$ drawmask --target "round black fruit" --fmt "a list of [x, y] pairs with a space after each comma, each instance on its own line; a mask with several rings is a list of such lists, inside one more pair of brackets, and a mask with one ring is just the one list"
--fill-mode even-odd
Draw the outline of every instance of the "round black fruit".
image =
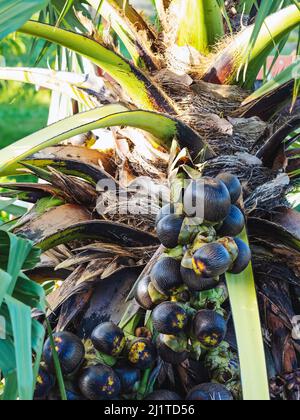
[[151, 280], [151, 276], [144, 276], [139, 282], [136, 289], [135, 293], [135, 297], [136, 301], [139, 305], [139, 306], [145, 310], [153, 310], [156, 306], [158, 304], [166, 300], [167, 297], [156, 290]]
[[219, 236], [232, 236], [230, 237], [238, 236], [243, 230], [245, 226], [245, 218], [243, 214], [239, 208], [233, 205], [232, 204], [231, 209], [229, 214], [221, 226], [217, 231]]
[[184, 219], [184, 217], [179, 215], [170, 215], [163, 218], [158, 224], [156, 230], [158, 238], [163, 246], [169, 249], [174, 248], [178, 245], [179, 236], [180, 234]]
[[111, 322], [107, 322], [101, 324], [94, 329], [91, 335], [91, 340], [95, 349], [101, 352], [114, 357], [118, 357], [122, 352], [125, 346], [126, 342], [124, 332], [118, 326]]
[[184, 362], [189, 357], [189, 353], [187, 349], [187, 340], [176, 339], [178, 337], [161, 334], [157, 337], [156, 344], [158, 353], [160, 357], [164, 362], [169, 363], [174, 365], [178, 365]]
[[198, 401], [196, 400], [208, 401], [212, 400], [214, 401], [218, 400], [225, 401], [232, 401], [233, 398], [230, 392], [222, 385], [214, 383], [207, 383], [205, 384], [198, 385], [189, 392], [186, 399], [191, 400]]
[[145, 338], [136, 338], [130, 345], [128, 353], [128, 359], [132, 366], [136, 368], [141, 370], [145, 370], [153, 366], [157, 356], [156, 349], [153, 343], [149, 339]]
[[230, 194], [231, 198], [232, 204], [235, 204], [239, 199], [242, 193], [242, 187], [238, 177], [235, 176], [229, 173], [222, 173], [217, 176], [217, 179], [223, 182], [226, 186]]
[[107, 366], [103, 365], [96, 365], [84, 369], [79, 379], [79, 387], [82, 394], [89, 400], [110, 400], [118, 397], [121, 391], [121, 383], [119, 378], [116, 374], [113, 369]]
[[196, 274], [194, 270], [181, 266], [181, 274], [184, 284], [188, 287], [190, 291], [197, 292], [205, 291], [213, 289], [219, 284], [219, 279], [218, 277], [214, 279], [212, 278], [207, 278], [200, 275]]
[[163, 257], [156, 263], [152, 269], [150, 276], [153, 284], [156, 289], [162, 294], [169, 295], [183, 284], [180, 272], [180, 262], [170, 257]]
[[177, 303], [171, 302], [164, 302], [155, 308], [152, 313], [152, 317], [153, 325], [156, 331], [163, 334], [170, 335], [176, 335], [184, 332], [187, 327], [189, 318], [187, 313], [182, 306]]
[[[59, 332], [54, 334], [53, 335], [54, 343], [58, 356], [62, 371], [63, 375], [69, 375], [73, 373], [80, 367], [84, 360], [85, 353], [85, 349], [83, 344], [79, 338], [75, 335], [71, 333], [67, 332]], [[50, 338], [48, 338], [44, 346], [43, 354], [43, 358], [47, 367], [50, 372], [54, 372], [55, 368], [54, 367], [53, 355], [51, 345]]]
[[172, 391], [168, 390], [157, 390], [153, 392], [146, 397], [145, 400], [152, 401], [179, 401], [181, 400], [180, 396], [176, 393]]
[[[81, 395], [80, 391], [77, 386], [76, 386], [72, 383], [67, 383], [65, 384], [66, 392], [66, 396], [68, 401], [82, 401], [87, 399], [82, 395]], [[51, 391], [51, 392], [48, 398], [48, 400], [53, 401], [61, 401], [62, 397], [61, 396], [60, 389], [56, 388]]]
[[229, 270], [230, 273], [235, 274], [239, 274], [243, 272], [248, 266], [251, 260], [251, 251], [249, 246], [245, 242], [238, 238], [234, 238], [235, 241], [238, 247], [238, 251], [239, 251], [237, 259], [235, 260], [233, 265]]
[[193, 322], [193, 327], [194, 333], [196, 337], [203, 347], [210, 349], [218, 347], [224, 339], [226, 335], [227, 331], [227, 325], [225, 319], [221, 315], [214, 311], [208, 310], [200, 310], [196, 315]]
[[141, 373], [139, 369], [127, 367], [119, 367], [121, 368], [116, 368], [115, 371], [119, 378], [121, 382], [122, 392], [125, 394], [130, 394], [135, 390], [141, 379]]
[[160, 209], [156, 217], [156, 227], [160, 221], [165, 217], [170, 215], [175, 214], [175, 207], [173, 203], [169, 203], [171, 204], [167, 204]]
[[187, 188], [184, 195], [184, 209], [186, 214], [192, 217], [196, 216], [202, 218], [207, 222], [216, 224], [222, 222], [228, 215], [230, 211], [231, 199], [230, 195], [224, 183], [216, 179], [205, 177], [191, 183]]
[[53, 376], [45, 370], [46, 369], [41, 368], [37, 377], [36, 388], [35, 387], [34, 399], [40, 400], [47, 398], [55, 384], [55, 380], [54, 376]]
[[229, 253], [224, 246], [219, 243], [211, 243], [203, 246], [197, 251], [195, 253], [192, 260], [194, 271], [199, 275], [209, 278], [213, 278], [218, 277], [222, 275], [228, 270], [232, 263], [231, 257]]

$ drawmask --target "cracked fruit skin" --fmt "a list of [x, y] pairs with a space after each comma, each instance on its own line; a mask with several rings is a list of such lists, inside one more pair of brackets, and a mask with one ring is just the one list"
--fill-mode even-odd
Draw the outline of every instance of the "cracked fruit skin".
[[[80, 367], [83, 362], [85, 355], [85, 349], [83, 344], [79, 338], [75, 335], [71, 333], [67, 332], [60, 332], [53, 334], [53, 337], [61, 368], [63, 375], [69, 375], [73, 373]], [[50, 342], [50, 338], [48, 338], [44, 346], [43, 354], [43, 358], [48, 370], [52, 373], [55, 371], [52, 350]]]
[[152, 317], [153, 325], [156, 331], [163, 334], [170, 335], [176, 335], [182, 333], [186, 330], [188, 323], [188, 316], [186, 312], [182, 306], [174, 302], [164, 302], [155, 308], [152, 313]]
[[107, 322], [99, 325], [94, 329], [91, 335], [91, 340], [95, 349], [101, 352], [114, 357], [118, 357], [124, 349], [126, 342], [124, 332], [118, 326], [111, 322]]
[[218, 400], [223, 401], [232, 401], [233, 397], [231, 393], [222, 385], [213, 383], [205, 383], [207, 384], [202, 384], [195, 387], [189, 392], [186, 399], [192, 401], [192, 400], [197, 401], [197, 400], [208, 401], [214, 400], [214, 401]]
[[156, 230], [157, 235], [162, 245], [166, 248], [170, 249], [175, 248], [178, 244], [179, 237], [184, 220], [183, 216], [173, 214], [165, 217], [158, 223]]
[[204, 219], [205, 222], [217, 224], [223, 221], [228, 215], [230, 211], [231, 202], [231, 198], [228, 190], [223, 182], [213, 178], [205, 177], [191, 182], [187, 188], [184, 195], [184, 209], [186, 214], [191, 217], [197, 216]]
[[236, 203], [239, 199], [242, 193], [242, 187], [240, 182], [237, 176], [234, 175], [226, 172], [222, 173], [221, 173], [215, 178], [217, 179], [225, 184], [229, 192], [231, 198], [232, 204], [236, 204]]
[[104, 365], [99, 364], [99, 365], [89, 367], [84, 369], [79, 379], [79, 386], [80, 390], [84, 397], [90, 400], [110, 400], [118, 397], [121, 391], [121, 383], [119, 378], [112, 368]]
[[225, 320], [221, 315], [214, 311], [208, 310], [200, 310], [195, 316], [193, 323], [193, 330], [196, 337], [203, 347], [207, 349], [212, 349], [218, 347], [222, 342], [225, 338], [227, 331], [227, 324]]
[[149, 339], [143, 338], [139, 338], [134, 340], [130, 345], [128, 352], [128, 359], [131, 365], [136, 368], [141, 370], [145, 370], [151, 368], [157, 357], [156, 349], [153, 343]]
[[193, 268], [196, 273], [204, 277], [211, 278], [215, 278], [220, 276], [227, 272], [229, 268], [232, 264], [232, 260], [230, 254], [222, 244], [215, 242], [217, 243], [213, 243], [207, 244], [202, 247], [197, 251], [195, 253], [192, 259]]

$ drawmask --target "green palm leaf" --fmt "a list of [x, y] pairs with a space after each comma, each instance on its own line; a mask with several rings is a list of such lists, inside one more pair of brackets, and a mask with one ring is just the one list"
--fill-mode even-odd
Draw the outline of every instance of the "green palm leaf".
[[259, 29], [256, 25], [249, 26], [238, 34], [228, 46], [225, 50], [221, 51], [213, 62], [212, 66], [207, 70], [203, 78], [205, 81], [220, 84], [234, 84], [238, 81], [242, 85], [251, 89], [259, 71], [263, 65], [267, 56], [271, 53], [275, 45], [279, 43], [283, 39], [294, 29], [300, 24], [300, 11], [296, 5], [292, 5], [272, 14], [264, 19]]
[[0, 0], [0, 40], [20, 27], [37, 12], [46, 6], [49, 2], [49, 0], [31, 0], [27, 1], [19, 0]]
[[251, 103], [252, 101], [259, 100], [262, 96], [266, 95], [284, 85], [290, 81], [295, 79], [295, 81], [300, 79], [300, 59], [297, 59], [294, 63], [281, 72], [275, 77], [266, 83], [252, 94], [248, 97], [245, 100], [242, 104], [242, 106]]
[[[226, 274], [227, 285], [229, 294], [238, 346], [243, 390], [243, 400], [270, 400], [268, 377], [267, 373], [265, 356], [259, 311], [252, 267], [251, 263], [244, 272], [238, 275]], [[245, 231], [241, 238], [246, 242], [249, 242]]]
[[143, 73], [132, 64], [114, 52], [109, 50], [94, 40], [80, 34], [58, 28], [53, 26], [31, 21], [28, 21], [20, 30], [20, 32], [47, 40], [65, 47], [87, 58], [100, 67], [115, 79], [120, 84], [135, 103], [139, 107], [150, 110], [156, 110], [164, 112], [174, 113], [174, 106], [171, 101], [160, 89], [160, 88]]
[[92, 79], [89, 75], [83, 75], [75, 73], [63, 72], [39, 68], [9, 67], [0, 67], [0, 80], [11, 80], [19, 82], [31, 84], [64, 94], [86, 106], [88, 108], [94, 108], [99, 105], [99, 101], [97, 93], [93, 90], [97, 87], [97, 78]]
[[[0, 368], [5, 380], [5, 386], [2, 400], [32, 400], [38, 368], [40, 361], [45, 332], [42, 325], [31, 319], [31, 308], [45, 309], [45, 295], [42, 287], [32, 282], [21, 271], [26, 265], [32, 267], [33, 255], [40, 251], [33, 248], [33, 244], [29, 241], [1, 230], [1, 267], [7, 270], [0, 269], [0, 316], [5, 328], [4, 334], [0, 341]], [[35, 353], [35, 363], [33, 358]]]
[[54, 145], [73, 136], [97, 129], [118, 126], [130, 126], [142, 129], [152, 134], [160, 145], [166, 148], [170, 148], [173, 138], [178, 137], [179, 144], [183, 147], [188, 147], [192, 155], [196, 158], [202, 151], [204, 157], [212, 156], [213, 152], [209, 149], [203, 139], [190, 128], [178, 120], [168, 116], [148, 111], [129, 111], [124, 107], [120, 105], [109, 105], [100, 108], [73, 116], [58, 122], [31, 135], [3, 149], [0, 158], [0, 173], [4, 175], [4, 171], [17, 162], [48, 146]]
[[218, 4], [217, 0], [175, 0], [172, 4], [172, 8], [175, 4], [178, 8], [178, 20], [177, 43], [181, 46], [190, 45], [197, 49], [202, 53], [205, 54], [209, 53], [211, 49], [224, 34], [223, 20], [222, 11]]

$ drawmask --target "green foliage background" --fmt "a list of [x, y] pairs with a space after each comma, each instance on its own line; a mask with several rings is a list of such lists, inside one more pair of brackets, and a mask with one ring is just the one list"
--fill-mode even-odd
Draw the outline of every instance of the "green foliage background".
[[[50, 100], [50, 93], [46, 90], [37, 91], [34, 86], [11, 82], [0, 82], [0, 149], [27, 135], [40, 129], [46, 125]], [[23, 36], [19, 36], [11, 35], [0, 43], [0, 65], [13, 66], [33, 66], [37, 60], [39, 51], [42, 47], [42, 41], [32, 52], [32, 40]], [[38, 65], [47, 66], [47, 62], [43, 61]], [[50, 63], [51, 61], [51, 51], [50, 53]]]

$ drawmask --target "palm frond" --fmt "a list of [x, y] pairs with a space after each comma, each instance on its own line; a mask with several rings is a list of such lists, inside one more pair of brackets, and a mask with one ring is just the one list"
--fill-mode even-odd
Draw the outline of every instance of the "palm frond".
[[176, 14], [177, 19], [175, 25], [178, 25], [176, 40], [179, 46], [184, 46], [189, 45], [195, 48], [202, 53], [206, 54], [210, 52], [212, 47], [224, 36], [223, 17], [217, 0], [176, 0], [171, 3], [170, 12]]
[[97, 42], [80, 34], [68, 31], [48, 25], [31, 21], [25, 24], [19, 31], [33, 36], [42, 38], [70, 49], [89, 59], [109, 74], [122, 86], [125, 91], [137, 105], [150, 110], [158, 110], [165, 112], [174, 113], [174, 105], [168, 97], [143, 73], [133, 65], [117, 54], [104, 47]]
[[48, 4], [49, 0], [34, 0], [25, 3], [19, 0], [2, 0], [0, 3], [0, 23], [1, 27], [0, 34], [0, 39], [2, 39], [9, 34], [15, 31], [20, 27], [37, 12], [42, 9]]
[[203, 77], [204, 81], [220, 84], [230, 84], [238, 83], [246, 87], [251, 88], [266, 58], [277, 44], [289, 33], [299, 25], [300, 21], [300, 12], [297, 6], [293, 5], [278, 11], [265, 18], [259, 28], [255, 25], [249, 26], [236, 36], [224, 51], [220, 52], [209, 69], [208, 69]]
[[[39, 258], [39, 251], [33, 247], [32, 243], [25, 239], [19, 238], [12, 234], [1, 231], [1, 247], [0, 276], [1, 280], [0, 301], [0, 311], [1, 317], [5, 322], [5, 331], [0, 343], [0, 367], [5, 380], [5, 387], [3, 399], [11, 399], [32, 400], [34, 391], [37, 373], [36, 367], [39, 368], [45, 332], [43, 326], [31, 318], [31, 308], [38, 308], [43, 311], [45, 310], [45, 297], [43, 288], [30, 281], [23, 273], [21, 269], [34, 267]], [[35, 360], [32, 359], [35, 352]]]
[[194, 158], [200, 157], [202, 153], [203, 157], [213, 156], [213, 152], [199, 135], [186, 125], [180, 121], [165, 115], [147, 111], [129, 111], [124, 107], [120, 105], [108, 105], [101, 108], [72, 116], [56, 123], [13, 144], [2, 150], [0, 161], [0, 173], [4, 175], [4, 171], [12, 165], [21, 160], [46, 147], [57, 144], [73, 136], [87, 132], [95, 129], [126, 125], [142, 129], [152, 134], [157, 140], [158, 144], [168, 149], [170, 148], [173, 138], [177, 136], [179, 143], [182, 147], [188, 147], [191, 153]]

